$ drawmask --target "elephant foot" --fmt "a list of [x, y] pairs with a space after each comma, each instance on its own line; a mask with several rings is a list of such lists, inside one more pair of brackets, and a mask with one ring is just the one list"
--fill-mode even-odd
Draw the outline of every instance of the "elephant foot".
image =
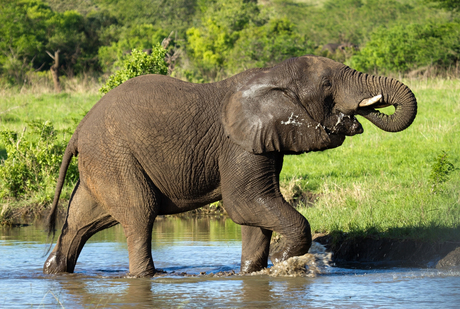
[[265, 261], [259, 262], [261, 261], [255, 261], [249, 260], [243, 261], [240, 269], [240, 273], [243, 274], [247, 274], [259, 271], [267, 267], [267, 262], [266, 258]]
[[286, 239], [282, 239], [277, 243], [271, 245], [270, 250], [270, 257], [271, 261], [275, 264], [286, 260], [294, 256], [301, 256], [307, 253], [311, 246], [311, 238], [303, 242], [299, 242], [294, 245], [286, 241]]
[[129, 272], [127, 275], [128, 278], [138, 278], [153, 277], [157, 272], [158, 271], [154, 268], [152, 269], [146, 270], [139, 273], [137, 273]]
[[44, 274], [54, 274], [66, 272], [73, 272], [68, 270], [67, 265], [66, 258], [62, 257], [62, 255], [58, 252], [52, 252], [47, 259], [44, 265], [43, 270]]

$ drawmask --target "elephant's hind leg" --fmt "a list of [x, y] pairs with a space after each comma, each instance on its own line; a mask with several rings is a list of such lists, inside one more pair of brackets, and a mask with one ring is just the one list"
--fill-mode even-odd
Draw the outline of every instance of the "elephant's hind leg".
[[107, 166], [105, 169], [107, 175], [114, 175], [113, 177], [97, 178], [100, 190], [98, 192], [113, 217], [122, 225], [127, 241], [129, 256], [129, 276], [138, 277], [143, 277], [152, 276], [156, 273], [152, 257], [152, 232], [154, 221], [158, 212], [161, 194], [136, 161], [127, 159], [121, 168]]
[[[156, 272], [152, 256], [152, 234], [153, 224], [156, 217], [157, 200], [155, 190], [149, 181], [143, 181], [137, 185], [144, 186], [144, 190], [136, 194], [130, 195], [124, 208], [118, 208], [114, 214], [123, 227], [127, 241], [129, 256], [129, 276], [138, 277], [144, 277], [153, 276]], [[127, 191], [133, 190], [128, 185]]]
[[84, 245], [89, 238], [97, 232], [115, 225], [119, 223], [100, 206], [96, 202], [85, 187], [79, 181], [75, 188], [70, 201], [67, 216], [60, 235], [56, 245], [46, 261], [44, 267], [44, 273], [51, 274], [65, 272], [73, 272], [79, 255]]

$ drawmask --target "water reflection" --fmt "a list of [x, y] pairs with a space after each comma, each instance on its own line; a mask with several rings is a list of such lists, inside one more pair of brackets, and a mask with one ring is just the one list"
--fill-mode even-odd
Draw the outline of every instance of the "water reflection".
[[[296, 278], [257, 276], [210, 277], [210, 273], [232, 270], [238, 271], [241, 248], [239, 227], [229, 220], [224, 219], [212, 220], [203, 219], [165, 218], [156, 222], [153, 234], [153, 253], [156, 267], [168, 272], [166, 276], [153, 278], [133, 279], [124, 277], [128, 271], [128, 256], [125, 239], [122, 228], [118, 226], [95, 235], [84, 247], [74, 274], [56, 275], [42, 275], [42, 267], [46, 257], [42, 256], [46, 246], [46, 234], [38, 227], [32, 226], [16, 229], [0, 230], [0, 307], [35, 307], [80, 308], [84, 307], [119, 308], [127, 307], [146, 308], [194, 307], [275, 308], [374, 307], [431, 307], [456, 308], [460, 302], [460, 273], [425, 269], [395, 269], [365, 270], [329, 268], [316, 278]], [[197, 277], [180, 276], [181, 271]], [[198, 275], [204, 271], [206, 276]]]
[[64, 278], [59, 278], [61, 295], [65, 294], [65, 302], [78, 306], [87, 306], [91, 304], [106, 307], [111, 307], [121, 305], [127, 306], [131, 305], [147, 307], [163, 308], [168, 307], [237, 307], [266, 308], [275, 305], [283, 308], [296, 303], [302, 307], [302, 302], [309, 301], [305, 296], [309, 294], [307, 288], [312, 282], [303, 279], [299, 280], [283, 279], [267, 280], [269, 278], [262, 276], [256, 277], [210, 278], [181, 278], [131, 279], [101, 280], [94, 278], [84, 280]]

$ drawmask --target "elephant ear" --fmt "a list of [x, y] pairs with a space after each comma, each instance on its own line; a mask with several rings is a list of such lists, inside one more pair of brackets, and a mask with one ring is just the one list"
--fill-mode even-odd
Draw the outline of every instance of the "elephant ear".
[[288, 90], [273, 83], [270, 77], [270, 71], [257, 74], [244, 86], [234, 93], [227, 95], [224, 101], [222, 120], [227, 137], [247, 151], [258, 154], [269, 152], [299, 153], [330, 148], [331, 140], [321, 124], [311, 118], [293, 93]]

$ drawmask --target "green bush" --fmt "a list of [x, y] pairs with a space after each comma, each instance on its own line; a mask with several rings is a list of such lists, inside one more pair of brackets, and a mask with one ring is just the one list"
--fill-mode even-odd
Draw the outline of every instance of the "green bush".
[[165, 60], [166, 50], [159, 44], [158, 44], [152, 48], [152, 52], [149, 56], [147, 53], [134, 49], [130, 55], [124, 60], [122, 68], [109, 77], [106, 83], [99, 91], [104, 94], [131, 78], [146, 74], [159, 74], [166, 75], [168, 72], [168, 66]]
[[455, 12], [459, 12], [460, 10], [460, 1], [458, 0], [425, 0], [425, 2], [430, 3], [432, 3], [439, 8], [445, 9], [449, 11]]
[[414, 69], [430, 65], [435, 65], [442, 68], [446, 68], [458, 61], [460, 57], [460, 23], [449, 22], [445, 23], [420, 24], [400, 25], [387, 29], [382, 27], [373, 32], [370, 40], [363, 49], [351, 58], [349, 65], [358, 70], [370, 72], [376, 70], [383, 72], [407, 72]]
[[430, 181], [432, 185], [432, 192], [434, 193], [438, 191], [439, 187], [449, 179], [451, 173], [456, 169], [452, 162], [450, 162], [448, 154], [443, 150], [437, 157], [431, 168]]
[[[66, 131], [61, 131], [55, 130], [51, 122], [34, 121], [26, 123], [29, 125], [20, 136], [17, 132], [9, 130], [0, 131], [0, 137], [6, 149], [7, 154], [7, 158], [0, 163], [0, 199], [10, 198], [19, 199], [33, 198], [35, 202], [42, 203], [50, 202], [54, 195], [55, 185], [63, 155], [69, 139], [71, 135]], [[78, 172], [76, 160], [74, 160], [69, 167], [66, 177], [67, 181], [74, 183], [78, 180]]]

